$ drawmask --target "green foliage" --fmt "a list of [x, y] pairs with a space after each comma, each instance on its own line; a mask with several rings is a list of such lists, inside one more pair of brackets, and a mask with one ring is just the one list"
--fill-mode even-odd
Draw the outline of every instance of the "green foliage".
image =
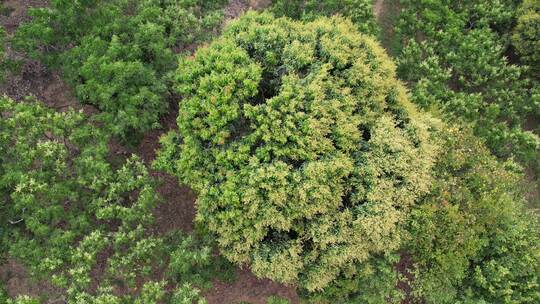
[[221, 22], [220, 5], [225, 1], [200, 1], [160, 0], [130, 1], [119, 0], [111, 1], [64, 1], [58, 0], [52, 2], [50, 8], [33, 9], [30, 14], [34, 17], [30, 23], [22, 25], [17, 33], [15, 44], [30, 54], [54, 66], [62, 68], [67, 79], [73, 84], [78, 98], [81, 102], [96, 105], [103, 113], [103, 118], [112, 133], [126, 137], [134, 132], [143, 132], [159, 126], [159, 118], [167, 109], [168, 85], [167, 74], [175, 69], [177, 60], [174, 51], [179, 51], [205, 39]]
[[3, 304], [40, 304], [40, 301], [37, 300], [26, 295], [21, 295], [17, 297], [14, 299], [9, 298], [6, 292], [2, 286], [3, 282], [0, 282], [0, 303]]
[[319, 292], [303, 292], [302, 296], [307, 299], [311, 303], [329, 304], [334, 303], [374, 303], [378, 304], [393, 303], [401, 303], [404, 295], [401, 289], [395, 288], [402, 279], [395, 266], [400, 257], [397, 251], [383, 255], [377, 255], [349, 270], [341, 277], [335, 280], [332, 285]]
[[348, 18], [354, 22], [360, 32], [374, 35], [378, 33], [378, 28], [374, 18], [373, 5], [373, 0], [322, 0], [273, 0], [271, 10], [276, 16], [286, 16], [295, 19], [300, 19], [308, 21], [314, 20], [320, 16], [330, 16], [338, 14]]
[[[506, 0], [404, 0], [398, 31], [405, 44], [398, 58], [398, 74], [411, 85], [411, 100], [422, 108], [440, 110], [449, 121], [470, 124], [473, 129], [450, 127], [416, 110], [396, 76], [396, 67], [371, 35], [378, 33], [371, 0], [273, 0], [272, 13], [300, 21], [251, 12], [229, 26], [223, 36], [191, 57], [176, 58], [215, 34], [222, 21], [221, 7], [228, 1], [180, 0], [92, 0], [76, 1], [52, 0], [48, 8], [31, 9], [32, 21], [21, 26], [13, 39], [0, 27], [0, 71], [11, 68], [4, 51], [8, 42], [61, 71], [82, 102], [95, 105], [103, 112], [91, 119], [71, 109], [59, 114], [34, 101], [17, 103], [5, 97], [0, 99], [0, 253], [22, 262], [36, 279], [47, 279], [65, 291], [67, 301], [80, 304], [206, 304], [199, 290], [209, 288], [212, 279], [230, 280], [234, 271], [231, 263], [248, 266], [256, 275], [299, 287], [299, 293], [313, 303], [400, 303], [411, 289], [410, 301], [430, 303], [540, 303], [540, 226], [537, 219], [523, 210], [522, 169], [511, 158], [530, 164], [538, 161], [539, 137], [523, 127], [526, 120], [534, 121], [540, 116], [540, 88], [534, 74], [538, 66], [538, 1]], [[156, 235], [152, 210], [160, 200], [146, 166], [135, 155], [116, 165], [109, 163], [108, 134], [127, 137], [156, 127], [170, 100], [181, 96], [177, 130], [163, 137], [156, 167], [170, 172], [199, 192], [197, 221], [204, 233]], [[0, 304], [35, 304], [40, 302], [24, 295], [12, 300], [0, 289]], [[510, 64], [511, 42], [527, 67]], [[214, 235], [227, 262], [212, 251]], [[275, 295], [267, 299], [269, 304], [290, 303]], [[499, 157], [506, 159], [503, 163], [493, 157], [482, 141]], [[404, 257], [410, 257], [411, 265], [403, 265]]]
[[214, 243], [212, 239], [199, 233], [195, 233], [187, 236], [180, 235], [166, 242], [174, 244], [169, 251], [168, 275], [173, 281], [180, 282], [189, 282], [204, 289], [211, 288], [211, 281], [217, 279], [221, 281], [228, 282], [233, 281], [235, 268], [224, 258], [215, 256], [212, 250]]
[[9, 38], [4, 28], [0, 25], [0, 84], [6, 80], [7, 76], [15, 70], [18, 66], [16, 61], [8, 57], [6, 53], [6, 48], [9, 42]]
[[28, 296], [20, 296], [15, 299], [16, 300], [7, 299], [7, 300], [6, 304], [40, 304], [40, 302], [36, 299], [32, 298]]
[[523, 60], [525, 62], [533, 66], [536, 71], [540, 71], [540, 2], [533, 0], [524, 0], [518, 11], [518, 15], [517, 24], [514, 29], [514, 33], [512, 39], [514, 45], [517, 51]]
[[4, 289], [3, 282], [0, 282], [0, 303], [6, 303], [8, 299], [8, 296], [5, 290]]
[[184, 59], [176, 75], [178, 92], [183, 96], [178, 119], [179, 130], [164, 137], [156, 166], [172, 172], [198, 192], [198, 220], [216, 234], [222, 254], [236, 264], [248, 263], [255, 274], [286, 283], [295, 283], [309, 291], [322, 291], [341, 279], [351, 281], [370, 271], [365, 263], [375, 256], [389, 254], [400, 247], [402, 236], [399, 227], [417, 198], [429, 190], [431, 169], [437, 149], [431, 141], [429, 129], [437, 122], [417, 112], [408, 101], [404, 88], [395, 78], [394, 66], [381, 47], [370, 38], [359, 33], [350, 22], [337, 17], [302, 23], [266, 14], [249, 13], [229, 26], [222, 38], [199, 50], [193, 59]]
[[170, 303], [173, 304], [207, 304], [206, 300], [199, 295], [198, 289], [194, 289], [189, 283], [185, 283], [185, 284], [177, 288], [172, 297]]
[[527, 164], [534, 165], [540, 145], [538, 135], [524, 129], [523, 125], [526, 119], [540, 115], [540, 101], [537, 94], [539, 87], [537, 82], [526, 77], [527, 68], [510, 64], [505, 56], [515, 16], [516, 1], [510, 0], [486, 1], [481, 0], [469, 1], [438, 0], [434, 1], [404, 0], [398, 29], [405, 44], [398, 59], [398, 74], [411, 84], [412, 92], [412, 100], [422, 107], [439, 109], [452, 121], [462, 121], [473, 125], [475, 134], [483, 138], [493, 153], [500, 157], [508, 158], [513, 156]]
[[429, 303], [538, 303], [540, 299], [540, 249], [539, 228], [536, 217], [530, 216], [523, 208], [524, 199], [521, 191], [519, 167], [510, 161], [500, 164], [468, 130], [454, 128], [443, 133], [446, 149], [435, 167], [436, 179], [433, 190], [412, 213], [407, 229], [411, 236], [407, 247], [415, 262], [415, 278], [413, 282], [413, 294]]
[[287, 299], [277, 296], [272, 296], [267, 299], [267, 304], [290, 304], [290, 303]]
[[[208, 246], [201, 247], [193, 239], [178, 237], [169, 240], [161, 236], [153, 235], [149, 229], [153, 221], [152, 210], [158, 202], [158, 196], [154, 189], [154, 183], [145, 166], [137, 157], [133, 156], [118, 168], [112, 168], [106, 159], [108, 152], [106, 147], [107, 137], [80, 113], [71, 111], [56, 113], [37, 103], [17, 103], [7, 98], [1, 98], [0, 103], [0, 191], [2, 213], [7, 219], [2, 230], [10, 232], [3, 240], [11, 257], [19, 260], [27, 266], [34, 277], [51, 279], [52, 283], [66, 290], [68, 301], [76, 303], [160, 303], [173, 297], [183, 297], [198, 298], [198, 290], [187, 283], [202, 284], [206, 282], [190, 277], [198, 268], [203, 268], [211, 263]], [[150, 280], [153, 274], [168, 267], [179, 270], [183, 276], [159, 281]], [[184, 286], [174, 294], [168, 294], [164, 287], [168, 282]], [[112, 291], [117, 288], [127, 288], [135, 291], [119, 296]], [[204, 257], [204, 263], [199, 261], [199, 257]], [[169, 265], [164, 263], [169, 260], [173, 261]]]
[[[6, 98], [0, 98], [0, 112], [2, 116], [0, 123], [0, 193], [2, 197], [4, 215], [8, 218], [7, 222], [16, 227], [24, 224], [25, 230], [8, 229], [18, 241], [11, 245], [14, 250], [40, 267], [39, 272], [49, 267], [58, 267], [57, 262], [60, 256], [70, 248], [71, 241], [76, 237], [73, 233], [62, 229], [63, 219], [67, 219], [79, 233], [89, 224], [79, 212], [84, 207], [76, 202], [86, 197], [87, 191], [79, 191], [78, 183], [83, 183], [95, 187], [103, 187], [102, 180], [93, 185], [94, 174], [103, 172], [108, 168], [101, 166], [104, 155], [104, 145], [95, 140], [102, 136], [97, 129], [87, 126], [76, 128], [84, 119], [81, 113], [72, 112], [64, 113], [53, 113], [42, 106], [35, 104], [16, 103]], [[38, 250], [46, 239], [52, 246], [43, 246], [49, 248], [51, 252]], [[66, 216], [64, 206], [71, 206], [72, 216]], [[69, 159], [74, 155], [79, 155], [79, 159], [73, 160]], [[24, 237], [28, 233], [34, 237]]]

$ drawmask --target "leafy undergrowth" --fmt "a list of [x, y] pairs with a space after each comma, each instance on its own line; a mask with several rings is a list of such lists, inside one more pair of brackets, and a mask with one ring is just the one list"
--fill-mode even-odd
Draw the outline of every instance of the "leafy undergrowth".
[[22, 261], [28, 268], [33, 277], [50, 280], [54, 285], [65, 290], [67, 301], [79, 303], [156, 303], [163, 301], [172, 303], [200, 299], [198, 288], [208, 289], [212, 278], [231, 280], [232, 269], [212, 253], [212, 242], [196, 234], [187, 236], [177, 231], [166, 235], [156, 235], [149, 229], [154, 220], [152, 210], [161, 201], [154, 188], [155, 183], [142, 162], [134, 155], [116, 168], [107, 162], [107, 137], [100, 129], [96, 128], [80, 113], [69, 111], [62, 113], [53, 112], [36, 102], [18, 103], [3, 97], [0, 101], [0, 113], [3, 118], [0, 124], [0, 191], [6, 204], [2, 206], [2, 245], [12, 258]]
[[94, 105], [101, 110], [101, 119], [109, 131], [125, 139], [132, 139], [143, 132], [159, 127], [159, 118], [167, 111], [170, 88], [168, 73], [176, 68], [177, 60], [176, 54], [208, 39], [221, 25], [223, 1], [104, 1], [97, 0], [81, 2], [52, 1], [49, 7], [30, 10], [29, 14], [33, 17], [32, 21], [19, 27], [13, 41], [14, 46], [27, 52], [32, 58], [41, 60], [51, 67], [61, 70], [65, 79], [74, 87], [77, 98], [80, 102]]

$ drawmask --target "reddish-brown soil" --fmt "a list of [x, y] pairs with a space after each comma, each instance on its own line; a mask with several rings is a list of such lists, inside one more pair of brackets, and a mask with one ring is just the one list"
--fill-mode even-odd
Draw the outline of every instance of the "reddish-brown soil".
[[225, 24], [232, 20], [237, 18], [249, 10], [261, 10], [271, 5], [271, 0], [230, 0], [228, 4], [224, 9], [225, 20]]
[[299, 298], [293, 287], [286, 287], [280, 284], [275, 283], [267, 279], [258, 279], [248, 270], [240, 270], [237, 271], [237, 278], [235, 282], [231, 284], [226, 284], [216, 281], [214, 284], [214, 288], [204, 293], [204, 295], [209, 304], [238, 304], [243, 302], [253, 304], [265, 304], [268, 297], [275, 295], [289, 299], [292, 304], [296, 304], [300, 302]]
[[9, 297], [15, 297], [19, 295], [27, 295], [36, 297], [44, 295], [52, 299], [60, 298], [61, 296], [60, 292], [48, 283], [42, 281], [38, 282], [34, 280], [30, 279], [24, 267], [20, 264], [13, 260], [8, 259], [4, 264], [0, 265], [0, 281], [4, 286]]
[[193, 220], [195, 216], [195, 208], [196, 194], [188, 187], [183, 185], [179, 185], [176, 178], [161, 172], [153, 172], [152, 174], [158, 179], [159, 183], [157, 190], [163, 200], [154, 211], [156, 222], [155, 227], [155, 231], [159, 233], [165, 233], [176, 230], [181, 230], [185, 232], [191, 232], [193, 229]]
[[395, 266], [396, 271], [401, 274], [405, 278], [398, 282], [396, 288], [402, 291], [405, 295], [405, 299], [400, 304], [406, 304], [415, 303], [412, 294], [411, 296], [412, 289], [410, 284], [414, 280], [414, 276], [412, 272], [413, 268], [413, 263], [411, 255], [405, 252], [401, 254], [399, 262]]
[[5, 28], [8, 33], [13, 33], [19, 24], [30, 19], [27, 13], [28, 9], [32, 7], [44, 7], [48, 5], [48, 0], [4, 0], [4, 6], [7, 7], [10, 12], [6, 19], [3, 15], [0, 18], [0, 24]]
[[374, 14], [377, 19], [379, 19], [382, 13], [383, 9], [384, 0], [376, 0], [374, 4]]

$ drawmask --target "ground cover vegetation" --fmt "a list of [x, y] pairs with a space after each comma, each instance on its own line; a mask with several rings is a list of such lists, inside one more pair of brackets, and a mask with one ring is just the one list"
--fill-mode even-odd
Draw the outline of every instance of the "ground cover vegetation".
[[[154, 189], [155, 182], [149, 175], [146, 166], [135, 156], [130, 157], [116, 169], [107, 160], [107, 142], [102, 130], [87, 122], [82, 113], [71, 111], [56, 113], [36, 102], [18, 103], [3, 97], [0, 102], [0, 125], [0, 192], [2, 196], [2, 246], [10, 257], [23, 261], [33, 276], [40, 279], [49, 278], [53, 284], [66, 290], [66, 301], [77, 303], [161, 303], [166, 300], [172, 303], [187, 303], [196, 300], [201, 303], [195, 283], [201, 288], [209, 278], [204, 275], [212, 266], [211, 244], [192, 236], [186, 237], [179, 233], [157, 236], [150, 229], [153, 222], [152, 210], [160, 200]], [[177, 286], [171, 290], [165, 288], [167, 284]], [[103, 268], [96, 269], [99, 260]], [[123, 295], [119, 295], [122, 289], [128, 290]]]
[[[266, 12], [248, 12], [222, 29], [224, 13], [239, 5], [236, 1], [172, 0], [52, 1], [44, 8], [30, 10], [31, 19], [8, 36], [0, 32], [0, 70], [5, 78], [18, 71], [3, 51], [13, 48], [59, 72], [73, 88], [78, 101], [96, 106], [100, 112], [90, 115], [69, 108], [60, 113], [32, 98], [19, 101], [0, 96], [0, 260], [21, 262], [32, 279], [50, 284], [48, 294], [8, 296], [8, 286], [0, 286], [0, 304], [43, 304], [52, 302], [113, 304], [206, 303], [203, 295], [215, 282], [233, 280], [231, 263], [296, 290], [302, 303], [540, 303], [540, 222], [531, 206], [530, 182], [538, 173], [540, 93], [538, 70], [539, 4], [536, 0], [460, 1], [434, 0], [388, 0], [402, 9], [394, 22], [378, 27], [385, 14], [383, 2], [370, 0], [272, 1]], [[195, 231], [158, 232], [154, 209], [165, 202], [157, 190], [158, 181], [150, 170], [170, 173], [197, 193]], [[178, 103], [177, 128], [163, 134], [154, 164], [145, 164], [139, 157], [112, 153], [111, 139], [130, 142], [158, 126], [161, 117]], [[298, 303], [298, 299], [274, 295], [255, 303]], [[388, 42], [381, 48], [378, 38]]]

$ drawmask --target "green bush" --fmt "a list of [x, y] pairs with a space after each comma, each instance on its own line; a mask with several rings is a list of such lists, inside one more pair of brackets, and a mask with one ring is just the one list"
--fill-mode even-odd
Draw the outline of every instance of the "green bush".
[[20, 296], [15, 299], [16, 300], [7, 299], [7, 300], [6, 304], [40, 304], [40, 301], [36, 299], [32, 298], [28, 296]]
[[533, 66], [536, 71], [540, 71], [540, 2], [533, 0], [524, 0], [518, 11], [517, 25], [514, 29], [514, 33], [512, 37], [513, 43], [518, 53], [525, 62]]
[[[37, 103], [17, 103], [7, 98], [0, 98], [0, 190], [2, 215], [7, 220], [1, 224], [7, 235], [2, 235], [3, 246], [7, 248], [11, 258], [15, 258], [27, 266], [32, 276], [39, 279], [50, 279], [53, 284], [66, 290], [68, 301], [76, 303], [127, 303], [140, 304], [160, 303], [172, 297], [165, 288], [165, 284], [178, 284], [182, 286], [175, 298], [190, 292], [192, 298], [199, 292], [188, 284], [193, 280], [187, 275], [212, 263], [209, 256], [205, 265], [176, 258], [180, 249], [185, 257], [207, 256], [209, 248], [201, 247], [191, 239], [176, 238], [171, 240], [153, 234], [150, 228], [153, 223], [152, 210], [160, 200], [154, 188], [154, 182], [143, 163], [134, 155], [118, 168], [113, 168], [108, 162], [107, 137], [80, 113], [71, 111], [56, 113]], [[166, 278], [158, 282], [151, 279], [156, 271], [169, 267], [179, 268], [185, 276]], [[123, 286], [134, 292], [118, 296], [112, 291]], [[94, 272], [99, 264], [102, 272]], [[171, 252], [176, 253], [170, 259]], [[164, 264], [171, 260], [172, 264]]]
[[434, 169], [436, 181], [431, 192], [412, 212], [407, 230], [410, 234], [410, 240], [405, 247], [414, 260], [415, 277], [412, 283], [414, 296], [428, 303], [538, 303], [540, 299], [540, 249], [539, 228], [536, 217], [527, 214], [523, 207], [524, 203], [519, 167], [513, 162], [499, 163], [476, 137], [472, 136], [467, 129], [451, 128], [443, 133], [445, 150]]
[[221, 22], [222, 13], [219, 6], [226, 1], [189, 1], [173, 0], [161, 1], [157, 0], [133, 1], [59, 1], [51, 2], [51, 8], [31, 9], [32, 21], [21, 26], [17, 32], [15, 45], [52, 66], [62, 69], [66, 78], [75, 88], [76, 95], [81, 102], [96, 105], [103, 113], [103, 119], [113, 133], [125, 137], [154, 128], [159, 127], [159, 117], [168, 109], [169, 88], [167, 74], [175, 69], [177, 60], [174, 51], [178, 52], [206, 39], [209, 35]]
[[394, 66], [381, 47], [372, 39], [359, 33], [351, 23], [338, 17], [303, 23], [266, 14], [249, 13], [228, 27], [222, 38], [199, 50], [193, 59], [184, 59], [176, 74], [178, 92], [182, 95], [178, 120], [179, 130], [164, 137], [156, 166], [173, 173], [198, 192], [198, 219], [216, 234], [222, 254], [236, 264], [248, 263], [255, 274], [285, 283], [295, 283], [310, 291], [320, 291], [341, 279], [350, 280], [361, 273], [362, 264], [374, 256], [388, 254], [400, 247], [402, 236], [399, 228], [412, 204], [429, 190], [431, 168], [438, 148], [430, 141], [430, 130], [437, 122], [417, 112], [407, 99], [404, 87], [395, 78]]

